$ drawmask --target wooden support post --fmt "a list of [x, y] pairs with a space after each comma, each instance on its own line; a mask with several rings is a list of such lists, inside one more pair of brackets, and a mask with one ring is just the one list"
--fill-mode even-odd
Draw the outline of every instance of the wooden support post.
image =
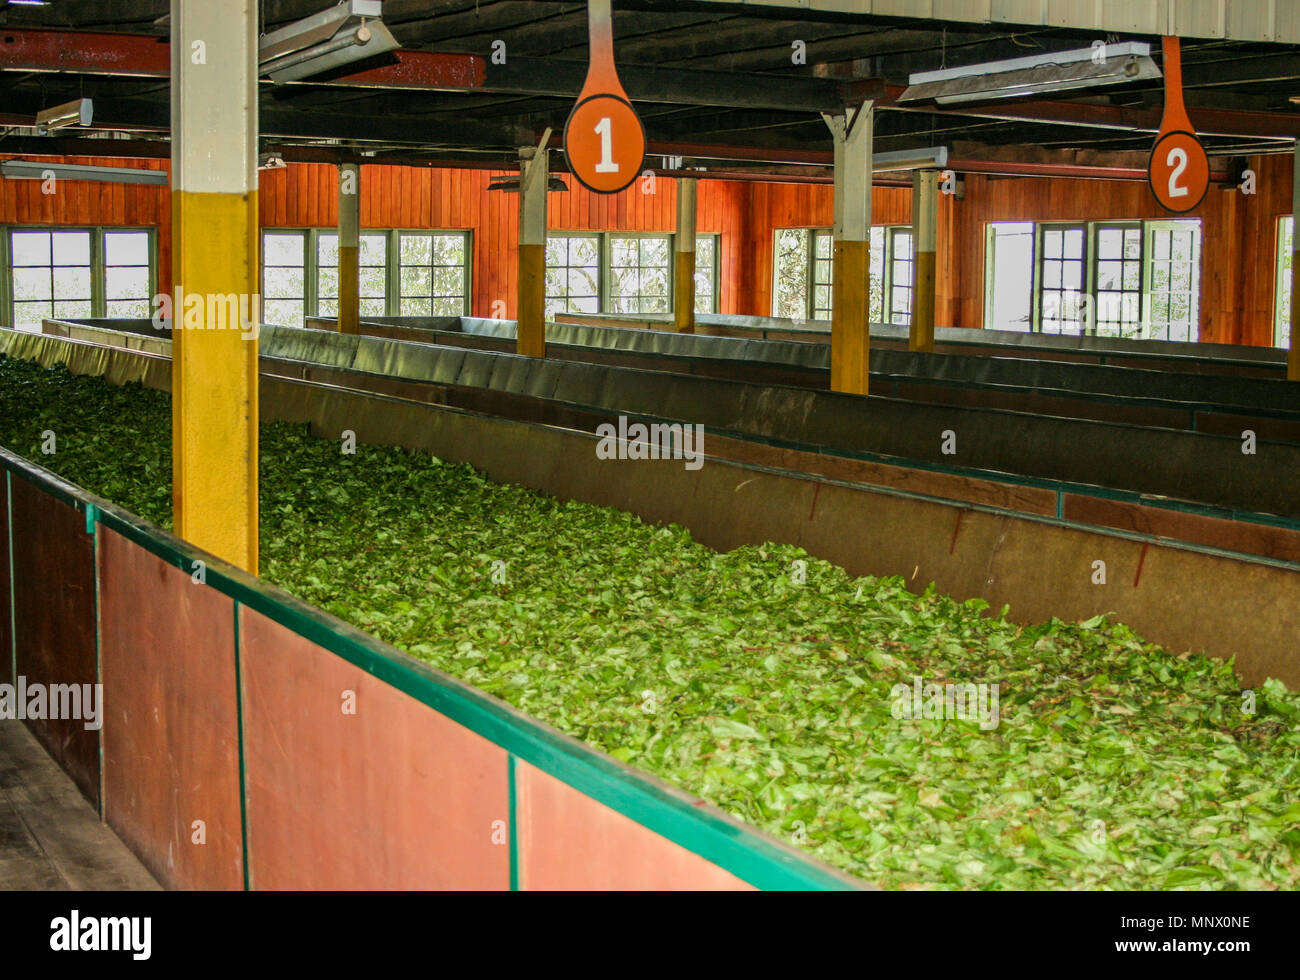
[[1297, 139], [1293, 159], [1293, 208], [1290, 331], [1287, 374], [1287, 379], [1291, 381], [1300, 381], [1300, 140]]
[[259, 228], [257, 198], [258, 6], [255, 0], [234, 0], [219, 4], [172, 0], [170, 9], [173, 286], [173, 352], [172, 381], [174, 526], [176, 535], [250, 572], [258, 571], [258, 328], [260, 319], [258, 279]]
[[913, 216], [913, 240], [914, 274], [909, 342], [910, 351], [933, 352], [936, 302], [936, 270], [938, 171], [931, 169], [914, 171]]
[[677, 180], [676, 233], [674, 239], [674, 324], [677, 332], [695, 333], [695, 253], [697, 210], [697, 180], [688, 178]]
[[537, 147], [520, 148], [520, 208], [518, 261], [517, 354], [545, 358], [545, 252], [547, 228], [546, 198], [549, 175], [549, 152], [546, 148], [550, 135], [549, 127]]
[[870, 323], [869, 288], [873, 119], [874, 105], [869, 101], [843, 115], [822, 115], [832, 132], [834, 143], [834, 246], [832, 268], [831, 390], [867, 396], [869, 387]]
[[341, 333], [359, 334], [359, 244], [361, 168], [359, 164], [340, 164], [338, 168], [339, 182], [338, 207], [338, 328]]

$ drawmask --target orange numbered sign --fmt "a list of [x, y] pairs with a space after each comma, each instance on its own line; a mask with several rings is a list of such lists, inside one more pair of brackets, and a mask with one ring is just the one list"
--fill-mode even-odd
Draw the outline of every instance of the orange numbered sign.
[[611, 0], [595, 0], [589, 4], [589, 32], [590, 60], [588, 74], [582, 90], [565, 126], [564, 147], [570, 170], [585, 187], [598, 193], [615, 193], [629, 186], [640, 173], [645, 151], [644, 129], [618, 78], [613, 59]]
[[1148, 165], [1148, 179], [1154, 196], [1166, 210], [1176, 213], [1185, 213], [1199, 206], [1209, 188], [1210, 172], [1208, 157], [1193, 128], [1184, 106], [1181, 73], [1180, 43], [1177, 37], [1164, 37], [1163, 42], [1163, 68], [1165, 79], [1165, 106], [1160, 129]]

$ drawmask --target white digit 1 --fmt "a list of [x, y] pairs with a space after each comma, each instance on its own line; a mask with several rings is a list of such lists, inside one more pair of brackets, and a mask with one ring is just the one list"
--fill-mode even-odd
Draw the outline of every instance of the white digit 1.
[[1178, 185], [1178, 180], [1186, 169], [1188, 162], [1188, 157], [1186, 151], [1178, 146], [1170, 149], [1166, 161], [1167, 165], [1173, 168], [1169, 176], [1168, 193], [1171, 198], [1189, 196], [1189, 188]]
[[594, 168], [596, 173], [617, 173], [619, 169], [619, 164], [611, 159], [612, 154], [611, 117], [602, 117], [593, 130], [601, 136], [601, 159]]

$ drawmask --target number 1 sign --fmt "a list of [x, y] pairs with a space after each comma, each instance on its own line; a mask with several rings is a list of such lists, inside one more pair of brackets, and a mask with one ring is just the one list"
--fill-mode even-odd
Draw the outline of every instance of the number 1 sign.
[[1163, 69], [1165, 80], [1165, 105], [1160, 129], [1148, 165], [1148, 180], [1155, 197], [1166, 210], [1176, 213], [1185, 213], [1198, 207], [1208, 190], [1210, 175], [1208, 156], [1196, 135], [1185, 108], [1181, 75], [1180, 43], [1178, 38], [1166, 36], [1163, 40]]
[[593, 0], [589, 4], [589, 71], [577, 102], [566, 123], [564, 134], [565, 153], [571, 171], [584, 186], [597, 193], [615, 193], [628, 187], [640, 173], [645, 151], [644, 129], [618, 78], [613, 56], [611, 0]]

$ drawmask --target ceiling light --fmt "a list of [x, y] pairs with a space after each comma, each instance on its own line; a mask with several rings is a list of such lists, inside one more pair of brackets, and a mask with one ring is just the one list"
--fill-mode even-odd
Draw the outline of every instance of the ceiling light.
[[1150, 45], [1140, 42], [1120, 42], [1100, 47], [1042, 54], [1028, 57], [914, 74], [909, 77], [909, 86], [897, 100], [898, 104], [913, 102], [929, 102], [945, 105], [1023, 97], [1053, 92], [1139, 81], [1161, 77], [1161, 72], [1150, 57]]
[[940, 169], [946, 167], [948, 162], [948, 146], [876, 153], [872, 154], [872, 169], [876, 172], [887, 172], [923, 169]]
[[[520, 193], [520, 177], [505, 177], [494, 179], [489, 182], [488, 190], [498, 190], [510, 193]], [[553, 192], [558, 191], [562, 192], [570, 190], [567, 184], [560, 176], [554, 175], [548, 177], [547, 190]]]
[[14, 159], [0, 161], [0, 175], [10, 179], [45, 179], [51, 174], [61, 180], [148, 184], [164, 185], [168, 184], [168, 173], [163, 170], [117, 167], [76, 165]]
[[264, 35], [259, 44], [260, 72], [277, 82], [301, 80], [397, 49], [399, 44], [380, 19], [382, 7], [380, 0], [345, 0], [331, 8]]
[[57, 106], [43, 110], [36, 115], [36, 128], [41, 135], [72, 126], [86, 127], [91, 125], [93, 114], [93, 104], [91, 99], [82, 98]]

